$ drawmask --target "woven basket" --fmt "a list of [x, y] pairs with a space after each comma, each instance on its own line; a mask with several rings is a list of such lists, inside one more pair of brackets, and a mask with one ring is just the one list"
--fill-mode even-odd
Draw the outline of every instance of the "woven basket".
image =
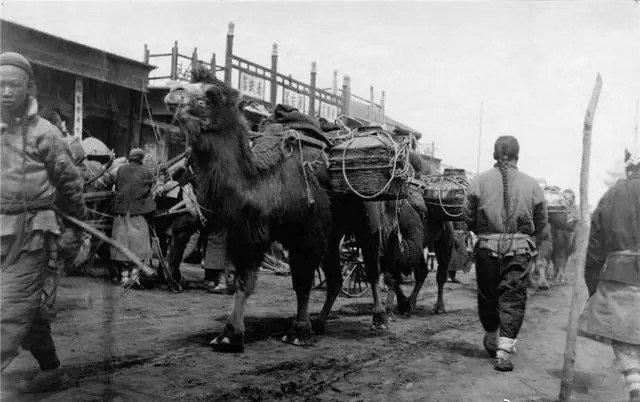
[[354, 194], [371, 201], [389, 200], [408, 197], [408, 150], [405, 145], [396, 143], [389, 134], [385, 132], [379, 127], [364, 127], [357, 129], [353, 137], [334, 147], [329, 152], [329, 167], [332, 191], [339, 194]]
[[466, 196], [466, 191], [469, 185], [464, 170], [452, 169], [444, 174], [428, 176], [424, 177], [425, 187], [423, 193], [424, 200], [427, 205], [438, 208], [445, 220], [454, 221], [464, 221], [463, 209]]

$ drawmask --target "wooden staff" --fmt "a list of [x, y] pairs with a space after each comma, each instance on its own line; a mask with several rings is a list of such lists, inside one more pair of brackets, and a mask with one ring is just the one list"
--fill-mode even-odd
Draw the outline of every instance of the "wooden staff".
[[569, 401], [571, 397], [575, 366], [575, 350], [577, 337], [579, 313], [578, 308], [578, 302], [582, 288], [579, 284], [583, 277], [583, 270], [585, 265], [589, 233], [588, 184], [592, 127], [595, 112], [602, 86], [602, 80], [600, 74], [598, 73], [591, 97], [586, 111], [583, 132], [583, 147], [580, 180], [580, 206], [581, 218], [578, 227], [576, 240], [577, 244], [576, 254], [577, 258], [574, 265], [574, 274], [569, 315], [569, 322], [567, 330], [561, 386], [559, 397], [559, 401]]
[[155, 276], [155, 271], [148, 267], [142, 260], [126, 247], [103, 234], [103, 233], [84, 222], [68, 215], [63, 212], [58, 208], [54, 206], [55, 212], [64, 219], [81, 229], [105, 242], [111, 246], [117, 249], [130, 260], [148, 276]]

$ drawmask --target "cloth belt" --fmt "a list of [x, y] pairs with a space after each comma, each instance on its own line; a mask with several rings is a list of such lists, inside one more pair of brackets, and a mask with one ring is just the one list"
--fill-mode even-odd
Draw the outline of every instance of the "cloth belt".
[[20, 214], [26, 212], [33, 212], [35, 211], [52, 209], [53, 204], [53, 200], [50, 198], [46, 198], [44, 199], [35, 200], [31, 201], [25, 201], [13, 199], [9, 200], [5, 199], [0, 200], [0, 214], [9, 215], [15, 215]]
[[489, 234], [479, 234], [476, 248], [481, 249], [490, 250], [493, 257], [506, 257], [520, 255], [534, 256], [537, 254], [534, 240], [530, 235], [519, 233], [491, 233]]
[[640, 286], [640, 249], [638, 250], [619, 250], [608, 253], [601, 273], [597, 279], [601, 280], [613, 281], [629, 285]]
[[52, 209], [53, 203], [50, 199], [36, 200], [27, 202], [12, 200], [0, 200], [0, 214], [7, 215], [18, 215], [19, 225], [23, 228], [16, 234], [10, 247], [2, 262], [4, 266], [8, 266], [16, 262], [29, 237], [27, 230], [27, 222], [28, 216], [27, 212], [35, 212], [41, 210], [45, 210]]

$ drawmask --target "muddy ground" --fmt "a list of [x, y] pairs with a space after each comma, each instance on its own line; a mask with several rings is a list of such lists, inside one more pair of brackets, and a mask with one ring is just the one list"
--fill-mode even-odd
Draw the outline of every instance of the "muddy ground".
[[[267, 400], [318, 401], [531, 401], [554, 400], [558, 394], [570, 294], [569, 286], [557, 286], [546, 292], [532, 291], [515, 361], [516, 369], [511, 373], [496, 373], [481, 345], [482, 331], [476, 312], [474, 274], [459, 274], [460, 284], [446, 283], [447, 315], [431, 314], [435, 299], [434, 273], [430, 273], [427, 286], [422, 292], [418, 310], [410, 317], [396, 317], [388, 331], [374, 332], [370, 330], [370, 296], [354, 299], [338, 298], [326, 335], [317, 338], [314, 347], [301, 348], [281, 343], [280, 338], [287, 330], [295, 310], [295, 296], [288, 277], [261, 272], [257, 291], [248, 304], [246, 353], [242, 354], [222, 354], [212, 351], [207, 345], [213, 333], [221, 329], [232, 296], [210, 294], [196, 288], [177, 295], [160, 290], [124, 290], [99, 278], [69, 277], [63, 279], [58, 297], [59, 312], [53, 330], [60, 356], [71, 377], [70, 383], [59, 392], [29, 397], [18, 396], [11, 388], [11, 383], [37, 372], [35, 363], [28, 353], [21, 353], [3, 377], [2, 400], [93, 401], [103, 400], [144, 401], [174, 400], [249, 401]], [[625, 399], [622, 377], [613, 369], [611, 347], [579, 337], [574, 400], [587, 401], [616, 401]], [[312, 293], [312, 312], [319, 312], [325, 292], [318, 290]], [[189, 279], [200, 280], [203, 272], [197, 267], [185, 264], [184, 271]]]

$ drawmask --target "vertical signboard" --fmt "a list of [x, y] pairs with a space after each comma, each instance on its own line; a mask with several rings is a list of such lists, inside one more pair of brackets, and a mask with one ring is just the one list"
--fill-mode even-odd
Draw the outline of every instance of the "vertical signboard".
[[82, 140], [83, 124], [83, 85], [82, 78], [77, 77], [75, 83], [75, 97], [74, 120], [74, 137]]
[[240, 70], [239, 81], [239, 89], [241, 93], [263, 100], [265, 96], [265, 81], [262, 79], [244, 73]]

